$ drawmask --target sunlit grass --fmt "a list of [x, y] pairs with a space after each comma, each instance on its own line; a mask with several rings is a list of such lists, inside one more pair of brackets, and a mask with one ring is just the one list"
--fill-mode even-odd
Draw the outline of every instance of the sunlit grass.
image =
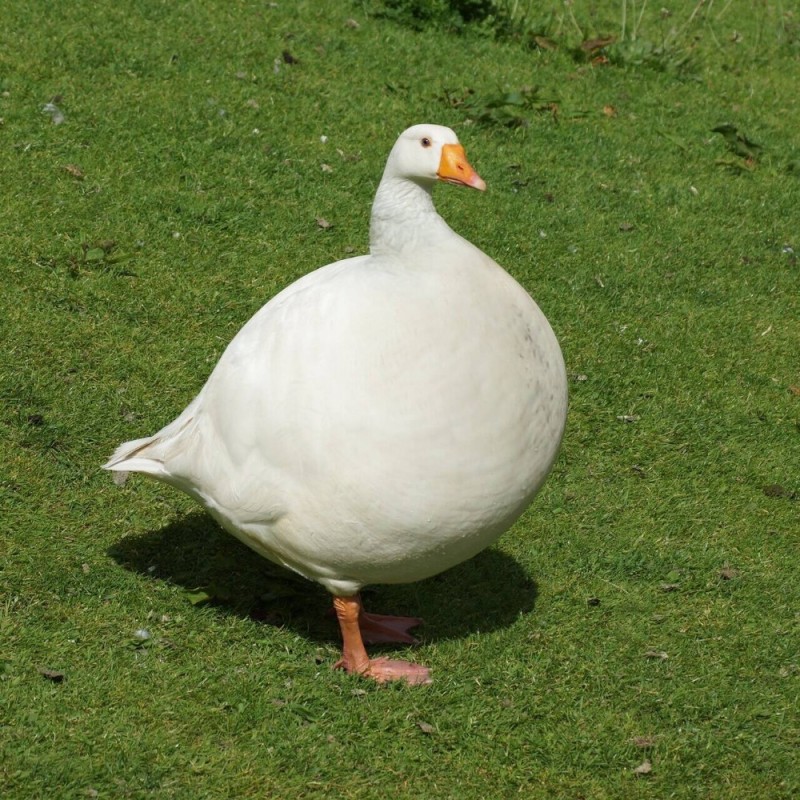
[[[800, 449], [799, 125], [795, 11], [779, 4], [706, 4], [692, 23], [692, 59], [679, 69], [580, 49], [581, 39], [621, 33], [620, 2], [574, 2], [541, 32], [553, 47], [472, 31], [414, 30], [377, 14], [379, 4], [328, 3], [6, 3], [0, 42], [0, 168], [2, 176], [0, 418], [0, 500], [3, 510], [0, 598], [0, 794], [8, 798], [137, 797], [791, 798], [800, 794], [798, 506]], [[286, 577], [221, 532], [180, 493], [135, 477], [120, 489], [98, 467], [119, 442], [156, 431], [188, 403], [237, 329], [275, 292], [314, 267], [366, 250], [369, 205], [396, 133], [419, 120], [452, 125], [490, 189], [485, 195], [440, 187], [435, 202], [450, 224], [505, 266], [537, 298], [561, 340], [570, 374], [571, 414], [560, 460], [537, 502], [496, 547], [447, 574], [407, 587], [376, 587], [368, 599], [372, 609], [424, 616], [423, 646], [403, 654], [432, 667], [431, 688], [377, 687], [331, 670], [339, 647], [325, 592]], [[687, 19], [695, 5], [676, 6], [664, 24], [656, 4], [628, 4], [624, 39], [658, 43], [659, 26]], [[729, 122], [733, 136], [712, 131]]]

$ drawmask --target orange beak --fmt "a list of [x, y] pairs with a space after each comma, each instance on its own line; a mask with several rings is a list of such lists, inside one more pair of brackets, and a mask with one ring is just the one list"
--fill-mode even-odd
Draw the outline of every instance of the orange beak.
[[445, 144], [442, 148], [440, 163], [437, 175], [438, 179], [454, 184], [472, 187], [481, 191], [486, 190], [486, 184], [467, 161], [464, 149], [460, 144]]

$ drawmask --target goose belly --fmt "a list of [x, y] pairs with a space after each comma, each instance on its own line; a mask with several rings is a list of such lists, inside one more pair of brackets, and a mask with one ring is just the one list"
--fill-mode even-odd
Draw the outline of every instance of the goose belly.
[[218, 502], [216, 513], [226, 527], [257, 550], [333, 588], [375, 582], [407, 582], [432, 575], [478, 553], [512, 524], [540, 488], [558, 452], [566, 414], [566, 379], [561, 351], [546, 318], [527, 294], [503, 272], [484, 284], [460, 286], [457, 298], [443, 297], [441, 287], [413, 285], [406, 298], [402, 281], [387, 291], [346, 293], [346, 302], [327, 290], [316, 304], [306, 296], [301, 322], [294, 322], [291, 307], [269, 318], [278, 331], [260, 330], [258, 357], [233, 358], [229, 367], [247, 364], [214, 405], [227, 410], [218, 422], [233, 465], [248, 465], [239, 486], [253, 486], [252, 475], [263, 474], [266, 486], [248, 491], [280, 498], [281, 513], [259, 518], [259, 499], [239, 490], [236, 502]]

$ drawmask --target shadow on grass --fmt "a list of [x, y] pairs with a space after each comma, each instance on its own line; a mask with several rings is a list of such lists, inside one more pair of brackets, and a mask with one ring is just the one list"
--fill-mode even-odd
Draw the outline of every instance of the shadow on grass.
[[[212, 604], [222, 612], [250, 618], [261, 623], [285, 626], [317, 641], [335, 641], [338, 637], [337, 625], [329, 611], [331, 607], [330, 595], [321, 587], [273, 564], [252, 551], [217, 526], [205, 513], [196, 511], [160, 529], [124, 538], [109, 549], [109, 555], [127, 569], [183, 587], [187, 594], [187, 606], [198, 591], [206, 592]], [[433, 641], [462, 637], [477, 631], [489, 631], [509, 626], [521, 614], [534, 609], [537, 587], [513, 558], [491, 547], [468, 561], [432, 578], [414, 584], [368, 587], [362, 592], [366, 609], [370, 611], [423, 617], [426, 624], [415, 632], [422, 640]]]

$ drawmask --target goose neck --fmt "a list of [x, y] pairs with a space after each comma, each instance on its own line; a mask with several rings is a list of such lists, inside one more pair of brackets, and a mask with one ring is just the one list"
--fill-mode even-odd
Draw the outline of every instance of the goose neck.
[[417, 183], [408, 179], [384, 177], [377, 191], [372, 210], [370, 229], [370, 249], [372, 253], [403, 252], [435, 243], [450, 229], [434, 208], [432, 197], [432, 186]]

